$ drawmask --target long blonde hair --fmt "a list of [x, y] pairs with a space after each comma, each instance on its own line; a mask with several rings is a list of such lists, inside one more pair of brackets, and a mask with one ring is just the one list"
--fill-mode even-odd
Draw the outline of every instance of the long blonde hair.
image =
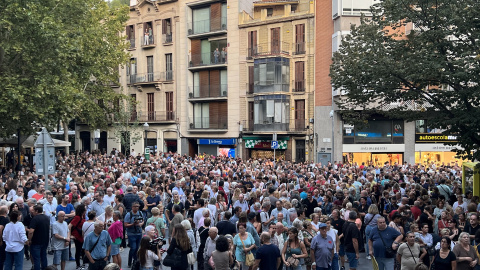
[[174, 228], [175, 232], [174, 233], [173, 238], [175, 238], [177, 244], [180, 248], [183, 251], [187, 251], [191, 246], [188, 236], [185, 229], [182, 224], [176, 224]]

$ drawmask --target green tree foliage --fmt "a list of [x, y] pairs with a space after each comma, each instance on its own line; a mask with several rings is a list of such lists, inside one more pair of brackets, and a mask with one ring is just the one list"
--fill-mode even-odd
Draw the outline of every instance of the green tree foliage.
[[[425, 0], [384, 0], [372, 8], [373, 17], [362, 17], [361, 25], [351, 26], [351, 34], [345, 37], [340, 48], [334, 55], [331, 67], [331, 76], [334, 87], [347, 92], [337, 103], [349, 123], [365, 123], [365, 119], [370, 115], [378, 113], [411, 121], [419, 119], [426, 119], [429, 127], [443, 129], [445, 134], [458, 135], [458, 144], [465, 149], [456, 152], [469, 159], [479, 159], [480, 151], [476, 151], [480, 144], [480, 113], [479, 106], [480, 88], [479, 84], [480, 76], [479, 56], [480, 52], [480, 2], [475, 0], [452, 1], [448, 0], [429, 1]], [[407, 28], [413, 24], [412, 31]]]
[[124, 6], [129, 6], [130, 4], [130, 0], [112, 0], [108, 2], [109, 6], [112, 8], [116, 8]]
[[51, 127], [56, 125], [60, 119], [67, 122], [73, 118], [89, 124], [94, 128], [108, 125], [108, 119], [104, 116], [112, 111], [111, 101], [124, 98], [110, 87], [111, 83], [118, 81], [118, 68], [128, 60], [126, 52], [127, 45], [124, 38], [119, 33], [124, 30], [124, 26], [128, 18], [128, 7], [110, 8], [104, 0], [84, 0], [72, 1], [50, 0], [5, 0], [0, 2], [0, 99], [2, 103], [0, 107], [0, 136], [4, 137], [16, 133], [16, 129], [21, 129], [23, 134], [33, 132], [35, 127], [42, 126]]

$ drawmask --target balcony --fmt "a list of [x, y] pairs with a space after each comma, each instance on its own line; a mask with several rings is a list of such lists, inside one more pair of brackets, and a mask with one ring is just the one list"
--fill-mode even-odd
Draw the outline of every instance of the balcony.
[[189, 118], [189, 129], [192, 130], [209, 130], [216, 129], [214, 130], [223, 129], [228, 129], [228, 117], [223, 115], [217, 115], [213, 117], [197, 117]]
[[304, 119], [294, 119], [295, 125], [294, 131], [301, 131], [299, 132], [305, 131], [306, 126], [305, 123], [306, 120]]
[[173, 71], [167, 71], [163, 72], [143, 73], [127, 75], [127, 84], [150, 84], [160, 82], [172, 82], [174, 78], [173, 77]]
[[175, 112], [163, 111], [151, 111], [143, 112], [145, 111], [141, 111], [137, 112], [132, 112], [131, 119], [131, 121], [146, 122], [174, 122], [175, 120]]
[[228, 85], [226, 84], [222, 84], [218, 85], [211, 85], [199, 86], [189, 87], [189, 99], [216, 98], [227, 98], [228, 93], [227, 88], [228, 90]]
[[162, 35], [163, 39], [163, 44], [165, 44], [172, 43], [173, 41], [172, 33], [168, 34], [164, 34]]
[[294, 49], [293, 54], [296, 55], [301, 55], [306, 53], [305, 44], [305, 42], [297, 42], [295, 43], [294, 44]]
[[293, 119], [295, 126], [291, 128], [288, 123], [276, 123], [266, 122], [263, 124], [254, 124], [254, 120], [246, 120], [242, 121], [243, 128], [242, 131], [245, 132], [270, 132], [274, 131], [285, 132], [294, 132], [292, 133], [306, 132], [305, 119]]
[[266, 121], [262, 124], [253, 124], [254, 131], [257, 132], [262, 132], [281, 131], [289, 131], [289, 124], [287, 123], [274, 123], [267, 121]]
[[247, 49], [247, 59], [258, 58], [262, 57], [275, 56], [279, 56], [290, 55], [290, 44], [287, 42], [279, 42], [278, 44], [274, 44], [270, 42], [271, 43], [264, 43]]
[[154, 35], [153, 34], [147, 37], [145, 36], [142, 36], [141, 41], [141, 47], [144, 48], [152, 48], [156, 46], [155, 43]]
[[293, 91], [291, 92], [305, 92], [305, 81], [294, 81], [294, 84], [295, 88], [291, 90]]
[[127, 39], [127, 43], [128, 41], [130, 45], [128, 50], [134, 50], [135, 48], [135, 39]]
[[287, 83], [283, 84], [277, 83], [273, 83], [273, 81], [269, 81], [261, 82], [255, 81], [254, 88], [254, 94], [264, 93], [279, 92], [289, 92], [289, 84]]
[[225, 65], [227, 60], [226, 57], [222, 57], [222, 55], [221, 51], [218, 51], [218, 53], [212, 52], [203, 53], [197, 54], [192, 54], [190, 60], [190, 68], [195, 67], [202, 67], [216, 65]]
[[219, 18], [213, 18], [205, 20], [201, 20], [188, 23], [188, 36], [199, 35], [207, 34], [212, 33], [218, 33], [218, 32], [222, 33], [226, 33], [227, 27], [227, 19], [226, 17], [223, 17]]

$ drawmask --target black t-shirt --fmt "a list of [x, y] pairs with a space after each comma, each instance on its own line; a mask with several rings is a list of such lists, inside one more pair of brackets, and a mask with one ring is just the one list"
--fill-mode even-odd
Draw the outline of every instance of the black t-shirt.
[[478, 225], [474, 228], [472, 227], [470, 223], [467, 223], [464, 228], [464, 232], [466, 232], [470, 234], [471, 235], [476, 235], [476, 233], [480, 227], [480, 225]]
[[193, 197], [195, 202], [198, 202], [199, 198], [200, 199], [203, 192], [203, 190], [195, 190], [194, 193]]
[[[171, 202], [167, 205], [167, 210], [169, 210], [169, 218], [170, 220], [173, 219], [174, 215], [172, 211], [172, 209], [174, 204], [175, 203]], [[183, 212], [185, 208], [183, 203], [181, 202], [179, 202], [178, 205], [179, 205], [181, 209], [180, 208], [180, 213], [184, 213]]]
[[0, 216], [0, 226], [1, 224], [4, 228], [5, 230], [5, 226], [9, 223], [9, 218], [7, 217]]
[[450, 250], [449, 253], [445, 259], [441, 258], [438, 250], [437, 252], [436, 252], [434, 261], [435, 267], [435, 269], [450, 270], [452, 269], [451, 262], [456, 260], [456, 257], [454, 253]]
[[224, 235], [229, 234], [231, 235], [236, 234], [236, 229], [235, 225], [232, 222], [225, 220], [218, 222], [216, 226], [218, 230], [218, 235]]
[[257, 251], [256, 255], [256, 259], [260, 259], [259, 268], [260, 270], [264, 270], [277, 269], [277, 260], [280, 256], [280, 252], [278, 247], [277, 246], [273, 244], [268, 244], [270, 245], [262, 245]]
[[[331, 220], [331, 226], [338, 231], [338, 236], [340, 236], [343, 232], [343, 226], [345, 222], [343, 219], [339, 218], [338, 220]], [[344, 241], [344, 237], [342, 237], [341, 239], [340, 237], [340, 241], [343, 245]]]
[[40, 214], [35, 216], [32, 220], [30, 224], [30, 228], [35, 230], [32, 239], [32, 245], [48, 245], [49, 241], [50, 220], [47, 216], [43, 214]]
[[313, 198], [311, 203], [308, 199], [307, 197], [306, 199], [302, 200], [302, 204], [306, 206], [305, 213], [305, 214], [308, 219], [313, 212], [314, 214], [314, 208], [319, 206], [316, 200], [314, 199]]
[[433, 221], [428, 219], [428, 215], [422, 212], [422, 214], [420, 215], [418, 224], [422, 224], [427, 223], [429, 227], [429, 231], [427, 232], [432, 233], [433, 233]]
[[[354, 253], [355, 253], [355, 251], [352, 239], [356, 238], [354, 239], [360, 240], [360, 233], [355, 223], [347, 221], [343, 226], [343, 232], [345, 241], [344, 242], [345, 248], [345, 252]], [[358, 248], [361, 249], [360, 245]]]

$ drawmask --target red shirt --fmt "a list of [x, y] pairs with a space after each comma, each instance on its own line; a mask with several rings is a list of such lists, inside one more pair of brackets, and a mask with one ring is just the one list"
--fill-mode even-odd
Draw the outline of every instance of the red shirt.
[[42, 200], [44, 196], [38, 193], [35, 194], [31, 197], [35, 199], [38, 201]]
[[71, 231], [71, 235], [75, 237], [75, 239], [82, 243], [84, 242], [84, 240], [82, 236], [82, 227], [85, 221], [85, 219], [81, 218], [82, 217], [76, 215], [73, 219], [70, 224], [72, 225]]
[[417, 220], [417, 218], [421, 215], [422, 211], [417, 207], [416, 206], [412, 206], [411, 209], [411, 211], [413, 215], [415, 220]]

